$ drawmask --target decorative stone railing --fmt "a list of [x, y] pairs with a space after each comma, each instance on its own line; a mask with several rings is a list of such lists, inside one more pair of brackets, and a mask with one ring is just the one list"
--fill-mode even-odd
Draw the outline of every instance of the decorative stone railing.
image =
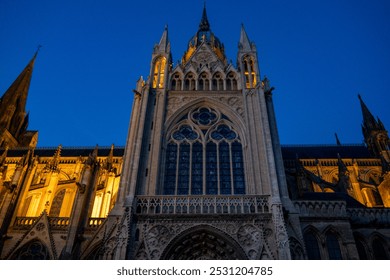
[[136, 213], [139, 214], [165, 215], [170, 214], [183, 214], [187, 215], [196, 214], [247, 214], [270, 213], [269, 196], [257, 196], [253, 195], [239, 196], [226, 196], [222, 195], [218, 196], [203, 195], [201, 196], [136, 196]]
[[300, 216], [305, 217], [319, 217], [323, 216], [330, 217], [347, 217], [346, 207], [346, 203], [343, 201], [295, 201], [294, 203], [295, 207], [299, 210]]
[[29, 228], [40, 218], [38, 217], [16, 217], [13, 228], [16, 229], [20, 229]]
[[349, 214], [351, 222], [356, 225], [369, 225], [373, 226], [380, 225], [384, 225], [389, 226], [390, 224], [390, 209], [370, 208], [350, 208], [352, 209], [347, 209], [347, 213]]
[[[68, 227], [70, 222], [70, 218], [68, 217], [48, 217], [48, 221], [51, 229], [54, 230], [67, 230]], [[38, 221], [39, 217], [16, 217], [13, 227], [13, 229], [20, 230], [28, 229]], [[88, 222], [87, 227], [89, 230], [93, 230], [97, 228], [104, 222], [105, 218], [89, 218]]]
[[[18, 230], [31, 228], [31, 226], [35, 224], [38, 221], [39, 217], [16, 217], [13, 228]], [[55, 229], [59, 230], [64, 229], [64, 230], [68, 228], [70, 218], [68, 217], [48, 217], [48, 221], [51, 228], [51, 229]]]
[[91, 228], [96, 228], [98, 227], [104, 222], [105, 218], [89, 218], [88, 222], [88, 226], [89, 230]]

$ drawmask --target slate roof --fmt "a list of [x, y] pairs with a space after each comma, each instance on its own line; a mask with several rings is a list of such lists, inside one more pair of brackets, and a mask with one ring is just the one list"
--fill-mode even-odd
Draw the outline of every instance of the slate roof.
[[297, 146], [289, 145], [282, 145], [282, 155], [284, 160], [292, 160], [297, 158], [302, 159], [337, 159], [339, 153], [341, 158], [375, 158], [369, 152], [366, 146], [362, 144], [350, 144], [348, 145], [295, 145]]

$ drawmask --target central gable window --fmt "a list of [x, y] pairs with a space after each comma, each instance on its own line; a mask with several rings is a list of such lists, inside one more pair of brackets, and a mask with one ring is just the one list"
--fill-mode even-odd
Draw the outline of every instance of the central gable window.
[[209, 107], [201, 107], [189, 112], [176, 126], [170, 133], [168, 137], [166, 147], [164, 183], [162, 193], [166, 195], [222, 195], [245, 194], [244, 164], [242, 144], [239, 135], [228, 118], [219, 112]]

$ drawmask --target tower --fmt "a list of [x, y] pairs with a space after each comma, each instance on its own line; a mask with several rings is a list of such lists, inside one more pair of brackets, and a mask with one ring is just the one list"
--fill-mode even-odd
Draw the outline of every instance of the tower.
[[360, 95], [358, 95], [359, 101], [360, 101], [363, 118], [362, 129], [363, 134], [365, 143], [366, 143], [367, 147], [372, 155], [379, 158], [382, 157], [389, 165], [390, 161], [390, 140], [387, 132], [383, 124], [379, 118], [375, 119], [362, 99]]
[[283, 163], [275, 160], [274, 150], [278, 147], [271, 134], [271, 127], [265, 93], [269, 88], [269, 81], [261, 81], [256, 47], [249, 39], [242, 25], [236, 66], [227, 62], [223, 44], [211, 30], [206, 11], [204, 7], [198, 30], [190, 40], [180, 63], [172, 65], [168, 27], [164, 29], [160, 42], [153, 48], [150, 75], [146, 82], [141, 76], [136, 87], [122, 173], [118, 202], [109, 217], [126, 213], [128, 232], [127, 249], [121, 252], [119, 258], [142, 259], [290, 259], [287, 233], [283, 216], [277, 165]]
[[38, 132], [36, 131], [27, 131], [29, 116], [25, 111], [25, 107], [34, 65], [37, 54], [37, 51], [24, 69], [0, 99], [0, 147], [3, 148], [7, 146], [10, 148], [17, 147], [35, 147], [37, 142]]

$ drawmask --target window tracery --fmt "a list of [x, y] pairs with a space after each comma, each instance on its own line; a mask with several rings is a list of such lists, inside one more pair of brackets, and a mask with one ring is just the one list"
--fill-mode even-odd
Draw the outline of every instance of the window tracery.
[[191, 91], [196, 89], [195, 86], [195, 75], [191, 72], [187, 74], [185, 78], [184, 85], [184, 90], [186, 90]]
[[239, 136], [232, 126], [231, 122], [224, 116], [215, 110], [207, 107], [201, 107], [190, 111], [187, 115], [176, 127], [170, 134], [166, 146], [164, 184], [162, 194], [171, 195], [198, 195], [202, 194], [217, 195], [244, 194], [245, 189], [243, 151], [241, 141]]
[[163, 88], [164, 86], [165, 69], [166, 63], [166, 58], [164, 57], [159, 57], [156, 61], [155, 63], [153, 75], [153, 83], [152, 87], [155, 88]]
[[243, 60], [244, 68], [245, 84], [246, 88], [253, 88], [255, 87], [257, 83], [255, 66], [254, 65], [254, 61], [253, 57], [249, 56], [245, 56]]

